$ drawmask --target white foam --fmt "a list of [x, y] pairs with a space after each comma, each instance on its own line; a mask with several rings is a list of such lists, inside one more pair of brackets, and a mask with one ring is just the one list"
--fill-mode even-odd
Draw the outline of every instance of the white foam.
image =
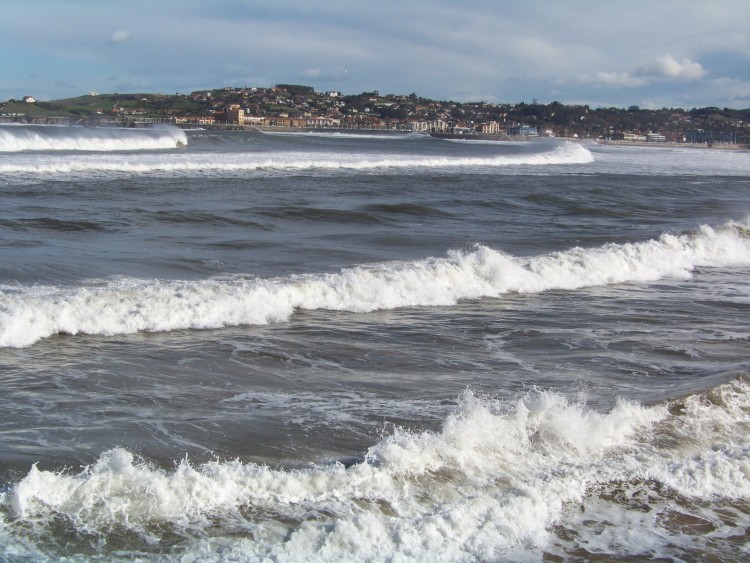
[[[576, 523], [583, 505], [617, 531], [616, 522], [631, 522], [626, 543], [609, 547], [609, 553], [643, 554], [676, 539], [661, 525], [660, 535], [653, 537], [654, 518], [638, 518], [626, 505], [596, 494], [623, 483], [645, 484], [655, 478], [686, 500], [711, 498], [750, 499], [747, 419], [750, 385], [742, 379], [714, 390], [720, 401], [707, 394], [687, 399], [696, 405], [670, 411], [670, 404], [646, 407], [621, 400], [610, 412], [597, 412], [554, 393], [535, 390], [518, 399], [501, 402], [465, 393], [438, 433], [397, 431], [369, 449], [364, 461], [348, 467], [338, 464], [283, 470], [237, 461], [217, 461], [195, 466], [184, 459], [173, 472], [154, 468], [122, 448], [103, 453], [95, 465], [77, 473], [43, 471], [35, 468], [0, 497], [0, 502], [21, 525], [40, 532], [62, 519], [82, 533], [104, 536], [120, 526], [157, 544], [166, 527], [196, 540], [184, 549], [194, 558], [291, 561], [312, 560], [429, 560], [434, 561], [528, 559], [562, 542], [551, 531], [552, 525], [574, 525], [581, 545], [591, 547], [598, 541], [607, 542], [598, 531]], [[204, 530], [218, 525], [228, 530], [243, 530], [242, 539], [202, 540]], [[709, 446], [698, 453], [680, 440], [672, 440], [676, 432]], [[690, 470], [700, 456], [713, 463], [711, 472]], [[689, 487], [678, 485], [686, 473], [692, 475]], [[736, 475], [733, 468], [745, 464], [745, 477]], [[719, 448], [727, 454], [721, 460], [710, 455]], [[638, 537], [653, 540], [638, 546]]]
[[481, 245], [471, 252], [450, 252], [448, 257], [356, 267], [325, 275], [297, 275], [284, 278], [260, 279], [237, 276], [196, 281], [171, 281], [124, 278], [72, 287], [18, 286], [0, 286], [0, 347], [24, 347], [57, 333], [109, 335], [261, 324], [286, 321], [298, 310], [336, 310], [362, 313], [411, 306], [450, 306], [463, 299], [496, 298], [508, 293], [537, 293], [549, 290], [573, 290], [584, 287], [631, 282], [647, 282], [668, 278], [688, 279], [696, 267], [745, 267], [750, 265], [750, 240], [747, 235], [747, 225], [732, 223], [716, 229], [704, 225], [696, 233], [681, 235], [664, 234], [657, 240], [629, 244], [611, 244], [589, 249], [580, 248], [527, 258], [514, 257]]
[[[184, 131], [175, 127], [142, 128], [137, 129], [31, 126], [20, 126], [16, 127], [0, 127], [0, 152], [43, 151], [93, 151], [100, 152], [167, 149], [187, 145], [188, 141]], [[5, 164], [0, 170], [7, 172], [19, 171]]]
[[397, 169], [401, 171], [432, 169], [494, 169], [511, 166], [544, 166], [587, 163], [594, 161], [591, 152], [581, 146], [573, 144], [563, 144], [550, 151], [519, 155], [502, 155], [487, 157], [467, 157], [402, 155], [355, 153], [350, 154], [294, 151], [273, 153], [236, 153], [228, 152], [220, 154], [190, 153], [143, 155], [135, 162], [129, 155], [85, 156], [74, 156], [58, 157], [45, 155], [41, 158], [0, 162], [0, 174], [83, 174], [93, 172], [140, 174], [189, 174], [204, 173], [213, 175], [277, 171], [282, 172], [316, 170], [330, 171], [343, 170], [361, 171]]

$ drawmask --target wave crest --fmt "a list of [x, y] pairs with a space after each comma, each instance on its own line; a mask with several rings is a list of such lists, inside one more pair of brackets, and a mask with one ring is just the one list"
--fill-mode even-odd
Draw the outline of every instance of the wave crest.
[[[546, 166], [589, 163], [593, 161], [593, 156], [589, 150], [579, 145], [569, 143], [557, 146], [554, 150], [516, 155], [502, 155], [487, 157], [466, 157], [366, 154], [353, 153], [349, 154], [309, 152], [203, 154], [199, 153], [160, 155], [145, 155], [136, 162], [129, 158], [119, 158], [113, 155], [103, 158], [79, 157], [73, 158], [47, 157], [42, 161], [0, 163], [0, 172], [4, 174], [86, 174], [99, 172], [137, 174], [190, 174], [232, 175], [256, 172], [270, 173], [279, 172], [284, 173], [302, 171], [372, 171], [396, 169], [400, 171], [441, 169], [445, 170], [462, 169], [486, 170], [514, 166]], [[171, 140], [167, 137], [165, 141], [169, 146], [153, 148], [173, 148], [179, 140]]]
[[[215, 523], [245, 531], [240, 538], [223, 544], [220, 552], [206, 551], [212, 560], [228, 558], [290, 560], [338, 560], [353, 557], [360, 560], [427, 559], [449, 561], [528, 555], [567, 542], [551, 530], [575, 520], [586, 506], [586, 517], [616, 522], [642, 512], [617, 499], [622, 483], [647, 489], [655, 482], [681, 496], [684, 504], [718, 495], [736, 500], [749, 499], [747, 414], [750, 409], [748, 380], [744, 377], [709, 391], [722, 400], [709, 401], [706, 394], [648, 407], [621, 400], [608, 412], [598, 412], [550, 391], [533, 390], [520, 398], [500, 401], [465, 392], [456, 411], [445, 419], [440, 432], [398, 430], [369, 449], [363, 460], [347, 468], [338, 463], [294, 469], [276, 469], [237, 460], [194, 465], [183, 459], [173, 472], [155, 468], [120, 447], [103, 453], [95, 464], [77, 473], [41, 471], [35, 467], [0, 497], [0, 502], [21, 524], [42, 530], [65, 520], [79, 532], [105, 536], [123, 528], [156, 544], [169, 529], [197, 540], [187, 549], [193, 556], [211, 547], [199, 538]], [[623, 533], [660, 537], [670, 534], [669, 522], [642, 519], [637, 530], [626, 528]], [[609, 552], [628, 555], [651, 553], [649, 546], [630, 539]], [[576, 526], [582, 546], [600, 537], [596, 527]], [[710, 446], [697, 451], [690, 446], [697, 441]], [[687, 440], [672, 440], [676, 433], [691, 437]], [[617, 526], [603, 526], [616, 534]]]
[[611, 244], [591, 249], [578, 248], [529, 258], [517, 258], [481, 245], [471, 252], [451, 252], [448, 257], [356, 267], [325, 275], [296, 275], [285, 278], [265, 279], [238, 277], [193, 281], [142, 280], [130, 278], [112, 280], [105, 283], [72, 288], [10, 286], [0, 287], [0, 347], [23, 347], [56, 333], [109, 335], [261, 324], [286, 321], [298, 310], [330, 310], [360, 313], [414, 306], [451, 306], [464, 299], [496, 298], [509, 293], [537, 293], [550, 290], [573, 290], [585, 287], [631, 282], [649, 282], [670, 277], [688, 279], [695, 267], [733, 267], [750, 265], [750, 240], [741, 232], [747, 227], [731, 223], [719, 229], [703, 226], [695, 233], [683, 235], [664, 234], [659, 239], [639, 243]]
[[175, 127], [162, 127], [137, 129], [40, 126], [16, 126], [12, 127], [0, 127], [0, 152], [43, 151], [93, 151], [100, 152], [169, 149], [187, 145], [188, 141], [185, 132]]

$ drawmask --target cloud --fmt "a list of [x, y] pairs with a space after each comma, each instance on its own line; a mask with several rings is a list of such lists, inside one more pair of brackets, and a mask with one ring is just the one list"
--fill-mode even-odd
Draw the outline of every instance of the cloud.
[[593, 77], [587, 76], [583, 77], [582, 82], [592, 83], [598, 86], [613, 88], [638, 88], [650, 85], [658, 81], [696, 81], [707, 75], [701, 64], [685, 58], [679, 61], [669, 54], [656, 59], [652, 62], [637, 68], [632, 72], [598, 72]]
[[750, 80], [746, 80], [729, 78], [720, 78], [709, 81], [708, 88], [713, 92], [720, 94], [725, 102], [723, 103], [730, 103], [733, 101], [746, 101], [750, 99]]
[[[0, 26], [0, 47], [6, 67], [0, 75], [0, 88], [22, 95], [47, 89], [62, 98], [92, 89], [103, 90], [127, 82], [138, 91], [166, 91], [201, 89], [224, 85], [293, 83], [308, 84], [319, 90], [409, 92], [438, 99], [520, 101], [592, 101], [608, 105], [643, 105], [642, 99], [686, 100], [695, 106], [728, 104], [727, 97], [743, 96], [712, 79], [727, 77], [744, 83], [750, 80], [750, 34], [742, 22], [750, 20], [750, 2], [716, 0], [682, 9], [682, 0], [651, 2], [636, 11], [627, 4], [585, 0], [571, 3], [515, 2], [487, 2], [483, 0], [386, 0], [374, 10], [369, 2], [348, 2], [344, 11], [339, 0], [231, 0], [129, 1], [120, 5], [114, 21], [109, 3], [86, 0], [40, 0], [29, 18], [30, 3], [7, 3]], [[71, 83], [69, 88], [53, 88], [56, 78]], [[31, 68], [40, 78], [26, 77]]]
[[127, 41], [131, 36], [131, 32], [123, 30], [119, 30], [114, 32], [111, 38], [111, 43], [121, 43]]
[[599, 85], [609, 87], [625, 87], [632, 88], [644, 86], [648, 84], [647, 80], [633, 76], [628, 73], [618, 73], [598, 72], [591, 81], [592, 82]]
[[670, 55], [657, 58], [655, 61], [636, 70], [636, 75], [640, 76], [658, 78], [684, 80], [697, 80], [705, 76], [706, 72], [700, 64], [684, 57], [680, 62]]
[[344, 81], [348, 79], [348, 70], [341, 68], [308, 68], [302, 72], [302, 77], [306, 79], [330, 81]]

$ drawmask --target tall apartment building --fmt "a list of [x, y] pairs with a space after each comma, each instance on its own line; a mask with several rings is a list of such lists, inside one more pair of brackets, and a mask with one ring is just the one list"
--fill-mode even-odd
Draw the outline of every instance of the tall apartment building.
[[227, 111], [227, 120], [229, 123], [244, 124], [244, 111], [239, 104], [231, 104]]

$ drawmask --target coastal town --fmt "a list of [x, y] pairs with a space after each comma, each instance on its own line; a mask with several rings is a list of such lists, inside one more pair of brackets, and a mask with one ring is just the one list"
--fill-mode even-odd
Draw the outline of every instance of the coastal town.
[[547, 104], [536, 102], [504, 103], [436, 101], [411, 94], [382, 94], [376, 91], [347, 95], [337, 91], [317, 91], [309, 86], [280, 84], [272, 87], [232, 87], [173, 94], [101, 94], [94, 92], [75, 98], [51, 101], [41, 101], [30, 95], [18, 100], [0, 101], [0, 123], [75, 124], [97, 126], [141, 126], [160, 123], [183, 127], [268, 129], [277, 128], [411, 132], [460, 137], [526, 138], [555, 137], [631, 143], [672, 143], [733, 148], [745, 148], [750, 141], [750, 109], [741, 110], [712, 107], [685, 109], [677, 108], [650, 109], [633, 106], [626, 108], [568, 105], [555, 101]]

